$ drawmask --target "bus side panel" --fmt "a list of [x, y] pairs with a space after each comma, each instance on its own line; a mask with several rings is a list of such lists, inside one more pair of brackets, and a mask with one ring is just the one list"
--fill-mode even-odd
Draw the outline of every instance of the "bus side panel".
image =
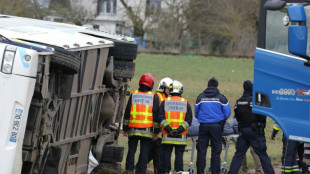
[[[253, 96], [255, 96], [253, 103], [253, 112], [271, 117], [274, 120], [278, 123], [288, 139], [309, 142], [310, 142], [310, 97], [310, 67], [305, 66], [302, 60], [288, 55], [280, 54], [261, 49], [257, 49], [255, 53], [254, 72], [254, 83]], [[269, 100], [270, 106], [262, 106], [257, 102], [258, 100], [257, 93], [260, 93], [262, 100]], [[263, 101], [263, 103], [268, 103], [268, 101]]]

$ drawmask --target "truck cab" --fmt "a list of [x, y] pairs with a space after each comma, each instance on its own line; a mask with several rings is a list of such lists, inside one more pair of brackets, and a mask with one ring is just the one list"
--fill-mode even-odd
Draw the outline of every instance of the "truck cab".
[[310, 15], [310, 5], [309, 1], [281, 0], [262, 0], [260, 7], [260, 14], [258, 39], [257, 46], [254, 57], [254, 79], [253, 96], [255, 96], [253, 100], [253, 112], [259, 114], [267, 116], [273, 119], [281, 128], [286, 137], [291, 140], [303, 142], [310, 142], [310, 97], [309, 93], [310, 87], [310, 48], [308, 44], [309, 40], [309, 30], [308, 30]]

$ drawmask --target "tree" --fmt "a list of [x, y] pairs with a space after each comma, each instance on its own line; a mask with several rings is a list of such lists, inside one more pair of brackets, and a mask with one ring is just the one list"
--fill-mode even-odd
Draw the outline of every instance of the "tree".
[[[56, 0], [51, 2], [54, 2], [50, 4], [50, 8], [53, 12], [50, 14], [56, 14], [59, 16], [64, 18], [66, 22], [68, 22], [72, 23], [76, 25], [82, 25], [89, 22], [90, 21], [94, 19], [95, 14], [93, 11], [86, 9], [83, 5], [82, 1], [71, 1], [67, 0], [63, 1], [64, 0]], [[87, 6], [89, 4], [95, 3], [95, 1], [91, 1], [89, 0], [87, 1], [83, 1], [84, 2], [89, 3], [85, 5]]]
[[153, 39], [155, 42], [156, 47], [160, 49], [175, 49], [180, 47], [180, 45], [181, 39], [187, 35], [186, 30], [187, 32], [187, 23], [185, 13], [187, 11], [188, 7], [188, 1], [170, 0], [162, 0], [164, 8], [162, 8], [156, 29], [155, 27], [152, 32], [154, 35]]
[[75, 25], [79, 25], [82, 26], [82, 25], [87, 23], [93, 20], [95, 14], [87, 10], [83, 7], [77, 7], [73, 8], [70, 8], [67, 14], [66, 12], [65, 15], [66, 20], [71, 22], [75, 24]]
[[246, 54], [252, 54], [248, 51], [254, 50], [255, 48], [257, 32], [258, 14], [259, 8], [259, 2], [255, 0], [234, 0], [230, 1], [222, 0], [198, 0], [194, 1], [191, 1], [189, 7], [191, 13], [187, 13], [187, 20], [189, 23], [189, 27], [192, 35], [199, 35], [204, 41], [208, 42], [211, 46], [211, 50], [220, 52], [220, 54], [227, 53], [225, 54], [231, 55], [235, 54], [236, 55], [246, 52], [249, 52]]
[[0, 0], [0, 5], [1, 3], [0, 9], [0, 13], [9, 15], [26, 17], [39, 19], [43, 19], [44, 16], [49, 13], [49, 9], [48, 9], [40, 4], [39, 0]]
[[[152, 30], [152, 29], [157, 23], [159, 18], [158, 18], [160, 11], [159, 9], [158, 11], [148, 7], [148, 4], [143, 1], [139, 1], [135, 6], [129, 6], [128, 0], [120, 0], [120, 1], [126, 10], [125, 15], [130, 19], [132, 27], [133, 27], [134, 36], [140, 37], [141, 42], [144, 38], [144, 35]], [[149, 12], [154, 11], [151, 13]]]

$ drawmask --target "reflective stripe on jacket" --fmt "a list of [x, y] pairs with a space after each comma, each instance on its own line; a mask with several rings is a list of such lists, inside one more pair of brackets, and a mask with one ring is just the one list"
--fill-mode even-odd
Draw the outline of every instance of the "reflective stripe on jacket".
[[283, 167], [282, 165], [281, 169], [282, 167], [282, 172], [283, 174], [288, 173], [290, 174], [295, 172], [298, 173], [299, 173], [300, 170], [298, 165], [293, 165], [295, 166], [287, 166]]
[[128, 136], [139, 136], [148, 138], [152, 138], [153, 134], [152, 128], [143, 128], [145, 129], [141, 128], [143, 129], [135, 128], [129, 128], [128, 132]]
[[[163, 92], [158, 92], [156, 93], [159, 98], [159, 103], [160, 103], [168, 98], [166, 96]], [[160, 128], [159, 122], [158, 124], [155, 125], [154, 123], [154, 128]], [[162, 138], [162, 136], [161, 132], [159, 132], [158, 137], [158, 138]]]
[[[177, 96], [171, 96], [173, 97], [168, 97], [165, 101], [165, 119], [166, 119], [162, 124], [162, 133], [163, 135], [162, 140], [162, 144], [169, 144], [186, 145], [187, 140], [186, 137], [186, 133], [187, 135], [189, 125], [188, 124], [185, 120], [187, 109], [187, 100], [181, 97]], [[179, 126], [183, 126], [183, 127], [185, 131], [181, 132], [178, 137], [170, 137], [168, 132], [165, 131], [164, 127], [169, 124], [172, 129], [178, 129]]]
[[166, 100], [166, 95], [165, 94], [161, 92], [157, 92], [156, 94], [158, 95], [159, 99], [159, 103], [160, 103], [164, 100]]
[[153, 105], [154, 93], [150, 91], [146, 92], [142, 92], [138, 90], [136, 90], [132, 92], [132, 103], [130, 111], [129, 123], [128, 126], [134, 128], [148, 128], [153, 127], [154, 123], [153, 122]]
[[169, 135], [164, 135], [163, 133], [162, 138], [162, 144], [167, 144], [182, 145], [187, 145], [187, 135], [179, 135], [176, 137], [172, 137]]

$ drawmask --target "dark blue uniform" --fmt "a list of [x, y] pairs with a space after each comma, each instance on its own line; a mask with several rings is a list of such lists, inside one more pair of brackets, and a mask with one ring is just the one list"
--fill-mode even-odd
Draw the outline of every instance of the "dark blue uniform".
[[249, 147], [252, 146], [256, 154], [258, 155], [261, 162], [264, 173], [269, 174], [275, 174], [271, 164], [271, 161], [267, 154], [266, 149], [267, 151], [266, 140], [264, 134], [264, 130], [266, 121], [266, 117], [261, 115], [252, 114], [252, 83], [249, 81], [245, 81], [243, 87], [244, 85], [244, 93], [242, 97], [236, 101], [235, 109], [235, 116], [237, 119], [240, 131], [238, 139], [236, 145], [236, 151], [231, 163], [230, 168], [229, 174], [237, 174], [241, 165], [243, 159]]
[[298, 142], [294, 141], [291, 141], [286, 138], [284, 134], [283, 135], [282, 139], [283, 147], [281, 160], [282, 162], [282, 173], [285, 174], [300, 174], [299, 166], [297, 161], [296, 157], [298, 153]]
[[[222, 136], [224, 121], [230, 116], [231, 112], [230, 105], [228, 101], [225, 96], [221, 94], [217, 88], [217, 80], [215, 85], [211, 85], [210, 86], [208, 82], [208, 88], [201, 94], [197, 98], [195, 106], [195, 115], [198, 120], [200, 124], [199, 129], [199, 135], [197, 145], [197, 174], [203, 174], [206, 164], [206, 155], [208, 144], [211, 139], [211, 146], [212, 150], [211, 159], [211, 169], [213, 173], [220, 173], [220, 154], [222, 150], [222, 144], [221, 140]], [[209, 82], [213, 79], [214, 81], [216, 80], [212, 78]]]

